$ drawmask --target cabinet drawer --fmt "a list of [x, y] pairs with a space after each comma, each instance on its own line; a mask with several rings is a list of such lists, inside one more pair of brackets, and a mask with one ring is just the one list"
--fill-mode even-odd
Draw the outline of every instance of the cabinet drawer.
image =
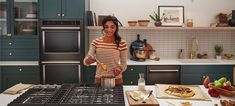
[[137, 85], [138, 83], [138, 81], [139, 77], [137, 76], [131, 76], [133, 75], [130, 76], [126, 77], [128, 76], [123, 76], [123, 84], [126, 85]]
[[39, 43], [38, 39], [6, 39], [2, 40], [2, 48], [39, 48]]
[[128, 66], [125, 72], [126, 73], [130, 74], [133, 73], [137, 73], [135, 74], [142, 73], [146, 73], [146, 66]]
[[32, 74], [38, 74], [39, 76], [39, 67], [37, 66], [4, 66], [3, 68], [2, 66], [2, 71], [3, 75], [17, 75]]
[[9, 60], [10, 61], [16, 60], [14, 61], [31, 61], [38, 60], [39, 58], [39, 50], [37, 49], [1, 49], [3, 50], [1, 52], [2, 56], [1, 60], [5, 61]]

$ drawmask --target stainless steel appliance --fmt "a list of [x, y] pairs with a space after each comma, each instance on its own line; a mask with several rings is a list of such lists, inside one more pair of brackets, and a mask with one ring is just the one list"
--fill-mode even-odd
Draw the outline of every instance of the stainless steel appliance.
[[55, 84], [72, 83], [81, 83], [81, 66], [79, 61], [42, 61], [42, 76], [43, 84]]
[[44, 84], [53, 84], [74, 83], [81, 83], [81, 71], [82, 67], [81, 62], [83, 58], [84, 53], [83, 34], [83, 28], [82, 30], [83, 25], [81, 20], [67, 21], [51, 21], [43, 20], [41, 21], [40, 22], [40, 56], [41, 78], [41, 82]]
[[41, 21], [40, 34], [41, 42], [40, 40], [41, 46], [41, 56], [42, 61], [52, 61], [70, 60], [68, 61], [75, 60], [80, 60], [82, 56], [83, 46], [83, 41], [82, 21], [80, 20], [78, 21]]
[[153, 66], [147, 66], [147, 84], [157, 84], [155, 83], [160, 84], [180, 84], [180, 66], [170, 65], [155, 65]]
[[[123, 88], [122, 86], [117, 86], [110, 92], [108, 94], [103, 91], [100, 86], [94, 85], [85, 86], [76, 84], [65, 84], [61, 86], [55, 85], [38, 85], [32, 88], [31, 88], [18, 97], [10, 103], [9, 102], [8, 106], [125, 106]], [[111, 95], [108, 97], [106, 96]]]

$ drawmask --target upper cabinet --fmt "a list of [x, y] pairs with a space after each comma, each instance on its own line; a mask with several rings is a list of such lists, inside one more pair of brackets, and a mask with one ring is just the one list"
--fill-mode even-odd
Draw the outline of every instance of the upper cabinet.
[[37, 16], [37, 0], [0, 0], [0, 35], [6, 36], [25, 35], [37, 35], [37, 25], [38, 21]]
[[41, 0], [39, 1], [40, 5], [40, 18], [47, 19], [75, 19], [79, 18], [83, 19], [84, 18], [85, 10], [85, 0]]

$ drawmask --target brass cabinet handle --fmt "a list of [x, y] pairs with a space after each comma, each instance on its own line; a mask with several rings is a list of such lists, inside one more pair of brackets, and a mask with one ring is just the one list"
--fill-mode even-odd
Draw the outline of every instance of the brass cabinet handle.
[[10, 52], [9, 55], [10, 56], [12, 56], [14, 54]]
[[60, 12], [59, 14], [58, 12], [57, 16], [61, 16]]
[[62, 14], [62, 16], [65, 16], [65, 14]]
[[132, 71], [135, 69], [131, 68], [131, 72]]
[[12, 44], [12, 42], [9, 42], [9, 46], [13, 45]]
[[22, 68], [19, 68], [20, 73], [22, 70]]

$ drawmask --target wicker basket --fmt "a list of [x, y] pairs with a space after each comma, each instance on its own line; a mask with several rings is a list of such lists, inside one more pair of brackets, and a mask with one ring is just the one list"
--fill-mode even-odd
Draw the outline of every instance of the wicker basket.
[[231, 96], [235, 96], [235, 87], [233, 87], [232, 85], [231, 90], [227, 90], [222, 88], [217, 88], [212, 84], [214, 83], [210, 83], [209, 86], [209, 87], [214, 89], [219, 92], [220, 95], [231, 97]]
[[144, 27], [148, 26], [148, 25], [150, 21], [151, 20], [138, 20], [139, 27], [140, 26], [144, 26]]
[[138, 21], [128, 21], [129, 26], [132, 27], [136, 26], [137, 22]]

